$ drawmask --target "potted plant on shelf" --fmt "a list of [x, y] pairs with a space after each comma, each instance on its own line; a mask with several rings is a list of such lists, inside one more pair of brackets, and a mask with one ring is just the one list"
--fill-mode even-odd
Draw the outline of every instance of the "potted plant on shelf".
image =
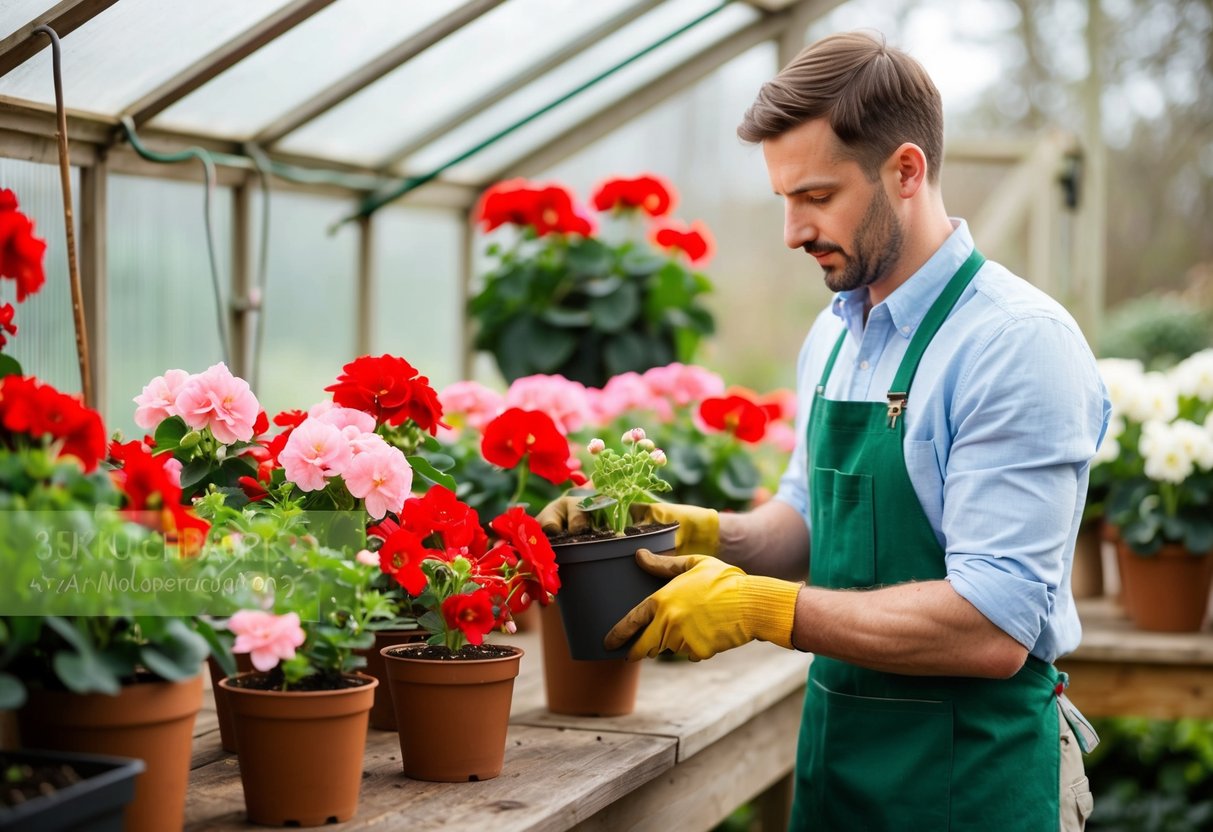
[[[468, 302], [469, 315], [476, 322], [475, 347], [491, 352], [507, 382], [537, 373], [556, 374], [600, 388], [612, 375], [691, 359], [702, 337], [714, 331], [714, 321], [702, 298], [712, 289], [709, 279], [694, 268], [709, 259], [712, 245], [706, 229], [699, 224], [687, 228], [665, 218], [676, 199], [671, 186], [654, 176], [605, 181], [592, 198], [606, 228], [600, 235], [565, 187], [512, 180], [493, 185], [483, 196], [475, 214], [486, 233], [508, 224], [516, 232], [511, 244], [491, 243], [487, 254], [494, 263], [480, 291]], [[637, 233], [648, 219], [648, 234]]]
[[1152, 631], [1199, 631], [1206, 617], [1213, 574], [1213, 349], [1192, 355], [1166, 373], [1133, 373], [1133, 366], [1118, 364], [1108, 384], [1115, 411], [1106, 441], [1118, 452], [1109, 466], [1106, 505], [1108, 518], [1117, 528], [1118, 561], [1128, 615], [1138, 627]]
[[426, 643], [383, 648], [396, 714], [404, 774], [419, 780], [462, 782], [495, 778], [502, 770], [513, 683], [523, 652], [519, 647], [484, 643], [486, 635], [496, 629], [510, 629], [513, 616], [535, 601], [546, 605], [560, 586], [555, 557], [536, 521], [517, 505], [488, 524], [498, 539], [491, 545], [476, 512], [442, 486], [432, 486], [423, 497], [409, 498], [402, 511], [399, 528], [386, 539], [380, 551], [381, 565], [425, 611], [418, 623], [432, 634]]

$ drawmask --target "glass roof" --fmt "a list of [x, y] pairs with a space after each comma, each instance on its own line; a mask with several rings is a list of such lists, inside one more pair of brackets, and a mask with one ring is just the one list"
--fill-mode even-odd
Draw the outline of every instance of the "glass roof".
[[5, 0], [0, 5], [0, 39], [7, 37], [21, 27], [29, 23], [56, 4], [56, 0]]
[[[205, 0], [121, 0], [61, 40], [65, 103], [69, 108], [112, 115], [285, 5], [291, 0]], [[45, 49], [0, 78], [0, 95], [53, 104], [54, 100], [50, 49]], [[8, 0], [4, 0], [5, 25], [8, 29]], [[11, 28], [16, 29], [30, 21], [26, 19]]]
[[331, 85], [462, 5], [465, 0], [427, 0], [423, 3], [394, 0], [338, 0], [223, 73], [155, 118], [153, 124], [224, 136], [247, 138]]

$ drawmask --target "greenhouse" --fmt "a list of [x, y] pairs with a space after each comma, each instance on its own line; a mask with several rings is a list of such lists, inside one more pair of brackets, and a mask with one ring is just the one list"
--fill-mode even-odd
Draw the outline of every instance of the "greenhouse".
[[1200, 830], [1213, 823], [1213, 233], [1213, 5], [1207, 0], [335, 0], [6, 0], [0, 4], [0, 676], [0, 829], [240, 829], [253, 827], [758, 830], [809, 829]]

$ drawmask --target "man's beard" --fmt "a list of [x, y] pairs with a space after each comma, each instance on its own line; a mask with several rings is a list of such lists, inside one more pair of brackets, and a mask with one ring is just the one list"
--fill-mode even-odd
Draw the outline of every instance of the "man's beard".
[[847, 256], [840, 247], [829, 244], [818, 246], [810, 244], [804, 248], [811, 253], [838, 252], [844, 260], [844, 266], [823, 266], [826, 286], [833, 292], [849, 291], [870, 285], [886, 275], [889, 269], [900, 257], [904, 243], [903, 229], [883, 189], [878, 187], [860, 224], [854, 240], [854, 256]]

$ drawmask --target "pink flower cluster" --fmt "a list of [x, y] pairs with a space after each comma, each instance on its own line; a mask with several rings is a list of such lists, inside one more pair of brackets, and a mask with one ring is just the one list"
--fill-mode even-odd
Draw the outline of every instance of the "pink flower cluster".
[[374, 519], [382, 519], [388, 511], [399, 513], [412, 488], [413, 472], [403, 453], [375, 433], [375, 418], [362, 411], [323, 402], [311, 408], [306, 419], [292, 431], [279, 457], [286, 478], [305, 492], [322, 490], [331, 477], [341, 477], [350, 494], [365, 501], [366, 510]]
[[180, 369], [173, 369], [151, 380], [133, 400], [137, 405], [134, 421], [141, 429], [153, 430], [162, 420], [179, 415], [187, 425], [196, 430], [209, 429], [219, 442], [226, 445], [252, 439], [260, 406], [247, 382], [233, 375], [223, 362], [219, 362], [202, 373], [191, 375]]
[[252, 664], [258, 671], [267, 672], [277, 666], [280, 661], [293, 658], [297, 649], [304, 643], [306, 636], [297, 613], [292, 612], [282, 615], [256, 610], [240, 610], [228, 619], [227, 628], [237, 636], [231, 652], [250, 654]]

